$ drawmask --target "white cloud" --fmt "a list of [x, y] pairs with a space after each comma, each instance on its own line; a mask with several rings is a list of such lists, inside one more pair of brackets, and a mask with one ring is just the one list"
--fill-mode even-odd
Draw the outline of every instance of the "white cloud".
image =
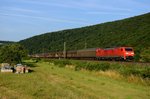
[[122, 13], [112, 12], [108, 12], [96, 11], [89, 11], [91, 12], [87, 12], [86, 14], [93, 15], [130, 15], [126, 13]]
[[10, 10], [23, 12], [29, 12], [34, 13], [38, 13], [40, 11], [28, 9], [22, 8], [10, 7], [11, 8], [7, 8]]
[[14, 11], [12, 12], [18, 12], [31, 13], [39, 13], [39, 11], [31, 9], [24, 8], [14, 7], [1, 7], [0, 11], [12, 11], [10, 12]]
[[85, 25], [86, 24], [90, 24], [86, 22], [81, 22], [81, 20], [79, 21], [70, 20], [60, 19], [53, 18], [47, 17], [43, 17], [39, 16], [41, 17], [37, 16], [32, 16], [26, 15], [16, 14], [12, 14], [0, 13], [1, 16], [8, 16], [21, 17], [25, 17], [30, 18], [43, 20], [48, 21], [54, 22], [65, 23], [77, 24], [81, 24]]
[[[102, 3], [100, 3], [105, 1], [97, 0], [64, 0], [60, 1], [54, 0], [48, 0], [44, 1], [46, 0], [39, 1], [41, 0], [36, 1], [38, 0], [20, 0], [17, 2], [27, 3], [37, 5], [53, 6], [60, 7], [70, 8], [79, 9], [87, 10], [90, 9], [98, 9], [96, 10], [101, 9], [105, 10], [109, 10], [113, 11], [111, 10], [118, 11], [132, 11], [132, 10], [128, 8], [118, 7], [114, 6], [110, 4], [106, 4], [108, 5]], [[127, 0], [129, 1], [131, 0]]]

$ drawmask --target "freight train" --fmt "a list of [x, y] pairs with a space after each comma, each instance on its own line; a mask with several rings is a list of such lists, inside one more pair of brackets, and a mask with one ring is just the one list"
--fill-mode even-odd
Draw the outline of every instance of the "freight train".
[[134, 56], [134, 52], [132, 47], [116, 47], [114, 48], [93, 48], [80, 50], [66, 51], [53, 52], [45, 53], [31, 55], [31, 57], [38, 58], [62, 58], [77, 59], [91, 59], [95, 60], [93, 59], [100, 60], [133, 60]]

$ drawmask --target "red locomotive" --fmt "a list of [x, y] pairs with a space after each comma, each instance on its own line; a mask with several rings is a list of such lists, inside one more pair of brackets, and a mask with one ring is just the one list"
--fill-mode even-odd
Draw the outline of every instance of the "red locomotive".
[[123, 60], [132, 60], [134, 56], [134, 53], [133, 48], [129, 47], [119, 47], [115, 48], [110, 48], [102, 49], [100, 48], [96, 49], [96, 57], [99, 59], [108, 59]]
[[104, 48], [106, 49], [101, 48], [97, 48], [85, 49], [81, 50], [67, 51], [65, 53], [61, 51], [59, 52], [42, 53], [40, 54], [32, 55], [32, 57], [50, 58], [64, 58], [65, 55], [65, 58], [84, 59], [91, 59], [106, 60], [132, 60], [134, 56], [134, 52], [132, 47], [117, 47], [115, 48]]

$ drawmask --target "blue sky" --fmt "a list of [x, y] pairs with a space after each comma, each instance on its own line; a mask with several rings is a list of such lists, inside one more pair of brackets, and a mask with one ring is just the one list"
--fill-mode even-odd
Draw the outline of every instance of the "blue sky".
[[82, 27], [101, 23], [106, 22], [122, 19], [142, 14], [150, 12], [150, 0], [0, 0], [0, 40], [18, 41], [23, 39], [48, 32], [57, 31], [67, 29]]

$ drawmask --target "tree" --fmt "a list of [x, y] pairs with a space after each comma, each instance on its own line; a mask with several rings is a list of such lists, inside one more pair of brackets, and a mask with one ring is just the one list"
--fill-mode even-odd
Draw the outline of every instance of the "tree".
[[22, 62], [22, 58], [27, 56], [27, 52], [24, 48], [24, 47], [19, 44], [8, 44], [10, 45], [5, 45], [0, 48], [0, 63], [4, 62], [3, 63], [5, 62], [8, 63], [12, 64], [13, 63], [21, 63]]
[[146, 62], [150, 62], [150, 47], [146, 48], [144, 48], [140, 55], [140, 56], [142, 60], [142, 61]]

